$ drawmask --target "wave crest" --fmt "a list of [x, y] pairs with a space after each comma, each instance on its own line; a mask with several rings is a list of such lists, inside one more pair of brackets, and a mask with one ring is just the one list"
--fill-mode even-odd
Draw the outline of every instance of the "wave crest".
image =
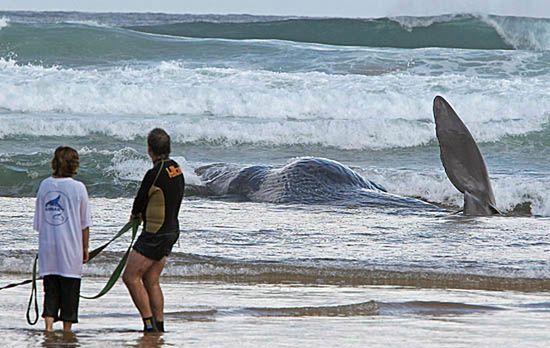
[[[286, 284], [290, 283], [303, 284], [353, 286], [378, 285], [409, 286], [424, 288], [440, 288], [473, 289], [495, 291], [502, 291], [506, 290], [532, 292], [537, 291], [548, 291], [550, 287], [550, 279], [543, 276], [533, 277], [510, 276], [506, 277], [480, 274], [427, 271], [404, 271], [363, 268], [348, 268], [320, 266], [311, 267], [281, 263], [244, 262], [175, 252], [171, 257], [171, 263], [167, 267], [163, 275], [189, 281], [209, 281], [235, 283], [276, 284]], [[29, 274], [35, 252], [15, 250], [9, 253], [0, 251], [0, 273]], [[87, 276], [110, 276], [119, 260], [121, 253], [105, 251], [92, 262], [84, 267], [83, 273]], [[429, 303], [412, 303], [416, 307], [429, 307]], [[449, 304], [444, 307], [456, 307]]]
[[[26, 25], [27, 35], [47, 38], [53, 24], [59, 31], [57, 37], [82, 43], [93, 34], [95, 29], [104, 29], [102, 35], [107, 42], [120, 40], [121, 29], [125, 28], [136, 32], [158, 34], [175, 37], [213, 38], [245, 40], [256, 39], [267, 40], [281, 40], [333, 45], [406, 48], [439, 47], [477, 49], [507, 49], [550, 50], [550, 19], [472, 14], [450, 14], [435, 16], [406, 16], [370, 19], [285, 17], [233, 15], [222, 16], [210, 15], [189, 15], [119, 14], [115, 16], [107, 14], [62, 13], [50, 14], [36, 13], [24, 15], [17, 13], [7, 13], [0, 20], [0, 28], [7, 26], [8, 21], [17, 21], [17, 25]], [[140, 37], [143, 45], [149, 40], [145, 37]], [[126, 41], [132, 41], [136, 38], [128, 37], [126, 32]], [[62, 35], [65, 31], [72, 35]], [[71, 44], [64, 41], [62, 45]], [[45, 26], [45, 31], [39, 26]]]
[[1, 17], [0, 20], [0, 29], [1, 31], [3, 27], [4, 28], [8, 26], [9, 20], [9, 19], [5, 17]]
[[[4, 109], [0, 138], [22, 135], [37, 136], [65, 135], [70, 136], [85, 136], [96, 133], [127, 140], [142, 136], [144, 126], [160, 125], [173, 130], [175, 141], [183, 143], [204, 142], [214, 144], [318, 145], [346, 149], [377, 149], [426, 145], [434, 140], [431, 102], [434, 95], [452, 89], [452, 102], [478, 142], [494, 142], [510, 136], [523, 135], [543, 130], [550, 117], [550, 105], [545, 103], [548, 80], [526, 77], [507, 80], [483, 79], [463, 75], [421, 76], [402, 73], [389, 76], [336, 75], [317, 72], [289, 73], [228, 68], [187, 68], [182, 62], [162, 62], [140, 67], [121, 67], [87, 70], [36, 65], [19, 65], [13, 60], [0, 59], [0, 109]], [[538, 101], [538, 108], [531, 106]]]
[[515, 49], [530, 50], [550, 50], [550, 19], [506, 16], [485, 15], [463, 14], [449, 14], [440, 16], [426, 17], [411, 17], [407, 16], [390, 18], [398, 23], [401, 27], [410, 32], [416, 29], [434, 27], [442, 25], [457, 25], [465, 27], [472, 26], [479, 26], [483, 23], [493, 28], [506, 44]]

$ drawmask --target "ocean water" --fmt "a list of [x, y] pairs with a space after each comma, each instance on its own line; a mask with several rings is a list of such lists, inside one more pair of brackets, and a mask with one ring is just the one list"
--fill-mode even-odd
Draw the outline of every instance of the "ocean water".
[[[189, 190], [181, 212], [182, 234], [164, 274], [168, 334], [153, 338], [139, 334], [140, 321], [123, 286], [119, 285], [101, 301], [83, 301], [76, 337], [44, 336], [38, 327], [29, 327], [23, 318], [29, 288], [3, 289], [0, 306], [10, 313], [0, 324], [0, 330], [13, 346], [64, 344], [78, 346], [181, 346], [366, 346], [545, 346], [550, 339], [550, 103], [550, 19], [468, 15], [359, 19], [197, 15], [0, 12], [0, 286], [29, 276], [38, 238], [32, 228], [33, 198], [41, 180], [49, 175], [49, 162], [54, 149], [63, 143], [78, 149], [82, 166], [77, 178], [86, 184], [93, 204], [92, 247], [106, 241], [124, 224], [140, 180], [151, 164], [146, 154], [145, 136], [152, 127], [164, 127], [173, 139], [173, 157], [182, 164]], [[278, 204], [258, 198], [201, 195], [206, 184], [194, 170], [212, 163], [241, 167], [260, 165], [278, 167], [303, 156], [332, 158], [396, 195], [417, 198], [438, 206], [443, 210], [400, 209], [360, 204]], [[467, 125], [485, 157], [501, 217], [474, 218], [461, 216], [462, 196], [449, 182], [441, 165], [431, 104], [435, 95], [444, 95]], [[98, 291], [128, 244], [126, 238], [85, 267], [83, 293]]]

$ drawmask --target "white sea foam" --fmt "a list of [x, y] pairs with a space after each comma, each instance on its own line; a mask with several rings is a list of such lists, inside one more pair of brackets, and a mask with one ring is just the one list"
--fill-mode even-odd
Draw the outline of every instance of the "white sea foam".
[[428, 27], [435, 23], [449, 22], [454, 20], [458, 17], [465, 16], [460, 14], [449, 14], [447, 15], [415, 17], [417, 16], [405, 16], [389, 17], [389, 19], [399, 23], [402, 27], [408, 31], [411, 31], [415, 28], [424, 27]]
[[528, 203], [531, 207], [531, 212], [533, 215], [546, 216], [550, 216], [550, 178], [513, 177], [499, 177], [494, 180], [494, 189], [498, 208], [504, 211], [509, 211], [519, 204]]
[[483, 14], [450, 14], [448, 15], [421, 17], [410, 17], [406, 16], [400, 17], [391, 17], [390, 19], [400, 24], [406, 31], [411, 31], [415, 28], [427, 27], [435, 23], [451, 22], [465, 16], [479, 19], [494, 28], [499, 35], [508, 43], [516, 49], [550, 50], [550, 19], [544, 18], [511, 17], [509, 16], [495, 16]]
[[[457, 207], [457, 211], [463, 207], [463, 195], [450, 182], [443, 171], [429, 173], [414, 171], [392, 170], [367, 170], [361, 173], [366, 177], [385, 186], [388, 191], [404, 196], [418, 197], [434, 203]], [[541, 216], [550, 216], [550, 178], [530, 177], [518, 175], [508, 175], [491, 178], [498, 209], [505, 213], [514, 210], [518, 205], [526, 204], [530, 206], [531, 214]]]
[[550, 19], [545, 19], [510, 17], [484, 16], [479, 17], [488, 24], [495, 28], [501, 37], [514, 47], [520, 49], [550, 50]]
[[151, 163], [146, 154], [142, 154], [131, 148], [125, 148], [114, 152], [110, 165], [103, 171], [108, 175], [113, 175], [117, 180], [130, 181], [141, 181], [146, 171], [151, 168]]
[[0, 20], [0, 29], [1, 31], [3, 27], [4, 28], [8, 26], [9, 22], [8, 18], [4, 17], [1, 17]]
[[158, 125], [171, 129], [176, 142], [203, 141], [228, 144], [261, 143], [277, 145], [316, 144], [348, 149], [402, 147], [423, 145], [434, 138], [431, 103], [436, 94], [452, 90], [449, 99], [478, 141], [495, 141], [509, 135], [519, 135], [541, 130], [550, 115], [550, 105], [545, 102], [550, 82], [547, 78], [519, 77], [504, 79], [483, 79], [465, 75], [425, 76], [398, 74], [385, 76], [331, 75], [317, 72], [303, 73], [284, 73], [214, 68], [189, 69], [177, 62], [163, 62], [154, 66], [83, 70], [17, 64], [14, 60], [0, 60], [0, 108], [8, 110], [3, 116], [0, 137], [23, 135], [66, 135], [85, 136], [94, 133], [101, 133], [123, 139], [132, 139], [143, 134], [143, 128]]
[[100, 133], [123, 140], [129, 140], [144, 136], [144, 130], [156, 127], [162, 127], [169, 130], [174, 141], [181, 143], [206, 143], [227, 145], [252, 144], [281, 146], [294, 145], [319, 145], [347, 149], [382, 148], [404, 146], [424, 145], [433, 138], [432, 125], [420, 123], [416, 125], [405, 122], [382, 122], [374, 120], [349, 121], [343, 120], [294, 121], [290, 122], [285, 121], [241, 122], [229, 119], [212, 120], [208, 118], [196, 120], [187, 117], [171, 118], [167, 120], [143, 119], [121, 119], [99, 118], [92, 119], [24, 117], [1, 118], [3, 127], [0, 131], [0, 138], [22, 135], [45, 136], [88, 136], [94, 133]]
[[87, 26], [96, 27], [110, 27], [109, 25], [102, 23], [98, 22], [100, 21], [90, 20], [69, 20], [64, 22], [64, 23], [71, 24]]
[[[135, 149], [127, 147], [112, 153], [111, 165], [104, 169], [104, 174], [113, 176], [120, 181], [141, 181], [144, 175], [152, 166], [151, 161], [146, 154], [137, 152]], [[199, 177], [194, 172], [195, 166], [187, 162], [184, 156], [174, 156], [172, 157], [182, 168], [186, 184], [197, 185], [201, 185], [202, 183]]]

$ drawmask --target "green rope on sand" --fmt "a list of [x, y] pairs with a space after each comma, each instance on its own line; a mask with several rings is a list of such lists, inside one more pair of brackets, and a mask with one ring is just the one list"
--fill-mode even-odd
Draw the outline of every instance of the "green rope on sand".
[[136, 220], [127, 223], [111, 240], [105, 245], [94, 250], [89, 254], [90, 260], [102, 251], [106, 246], [126, 232], [130, 229], [132, 229], [131, 241], [124, 255], [111, 276], [107, 282], [102, 290], [97, 294], [93, 296], [86, 296], [80, 295], [81, 298], [88, 299], [96, 299], [101, 297], [105, 295], [112, 288], [119, 278], [125, 266], [130, 253], [132, 248], [133, 243], [137, 234], [139, 223], [140, 222]]
[[[119, 278], [125, 266], [133, 245], [138, 229], [140, 223], [139, 220], [134, 220], [129, 222], [110, 240], [106, 243], [90, 252], [88, 262], [94, 258], [109, 245], [128, 231], [132, 229], [131, 241], [124, 255], [111, 276], [103, 288], [98, 294], [89, 297], [87, 296], [80, 295], [81, 298], [88, 299], [96, 299], [101, 297], [110, 291]], [[35, 256], [32, 273], [32, 279], [16, 284], [11, 284], [1, 289], [12, 287], [29, 283], [32, 283], [31, 293], [26, 314], [27, 322], [31, 325], [35, 325], [39, 319], [39, 312], [37, 300], [37, 288], [36, 284], [37, 274], [37, 264], [38, 256]], [[31, 320], [31, 312], [33, 305], [34, 300], [34, 309], [35, 319]]]

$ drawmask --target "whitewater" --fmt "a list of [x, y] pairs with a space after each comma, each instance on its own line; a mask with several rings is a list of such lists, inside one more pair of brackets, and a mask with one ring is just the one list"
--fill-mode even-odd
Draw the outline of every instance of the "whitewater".
[[[550, 224], [550, 20], [474, 14], [451, 14], [431, 17], [351, 18], [317, 18], [235, 15], [185, 15], [150, 13], [0, 12], [0, 286], [27, 277], [38, 240], [31, 223], [37, 186], [48, 174], [53, 149], [62, 144], [76, 148], [82, 162], [77, 178], [86, 184], [93, 206], [92, 245], [103, 243], [124, 223], [142, 177], [151, 166], [144, 139], [151, 128], [162, 127], [172, 136], [172, 157], [182, 165], [188, 189], [181, 214], [182, 234], [166, 269], [168, 318], [173, 331], [159, 341], [143, 341], [132, 328], [139, 324], [123, 287], [117, 285], [104, 302], [83, 302], [82, 333], [76, 344], [127, 346], [189, 343], [198, 345], [261, 346], [268, 340], [284, 346], [393, 346], [449, 346], [528, 345], [544, 347], [548, 341]], [[304, 156], [334, 159], [394, 194], [421, 199], [442, 208], [438, 211], [395, 210], [353, 204], [276, 204], [236, 197], [215, 197], [200, 194], [206, 184], [194, 170], [215, 163], [229, 167], [261, 165], [278, 168]], [[490, 218], [462, 217], [463, 196], [448, 180], [439, 157], [432, 106], [435, 95], [446, 97], [475, 137], [487, 164], [498, 208], [504, 215]], [[0, 300], [0, 306], [14, 308], [0, 330], [16, 346], [48, 343], [39, 331], [27, 327], [23, 319], [26, 290], [13, 290], [11, 297]], [[128, 243], [126, 238], [85, 268], [85, 292], [93, 293], [111, 273]], [[113, 328], [105, 329], [99, 322], [111, 321]]]

